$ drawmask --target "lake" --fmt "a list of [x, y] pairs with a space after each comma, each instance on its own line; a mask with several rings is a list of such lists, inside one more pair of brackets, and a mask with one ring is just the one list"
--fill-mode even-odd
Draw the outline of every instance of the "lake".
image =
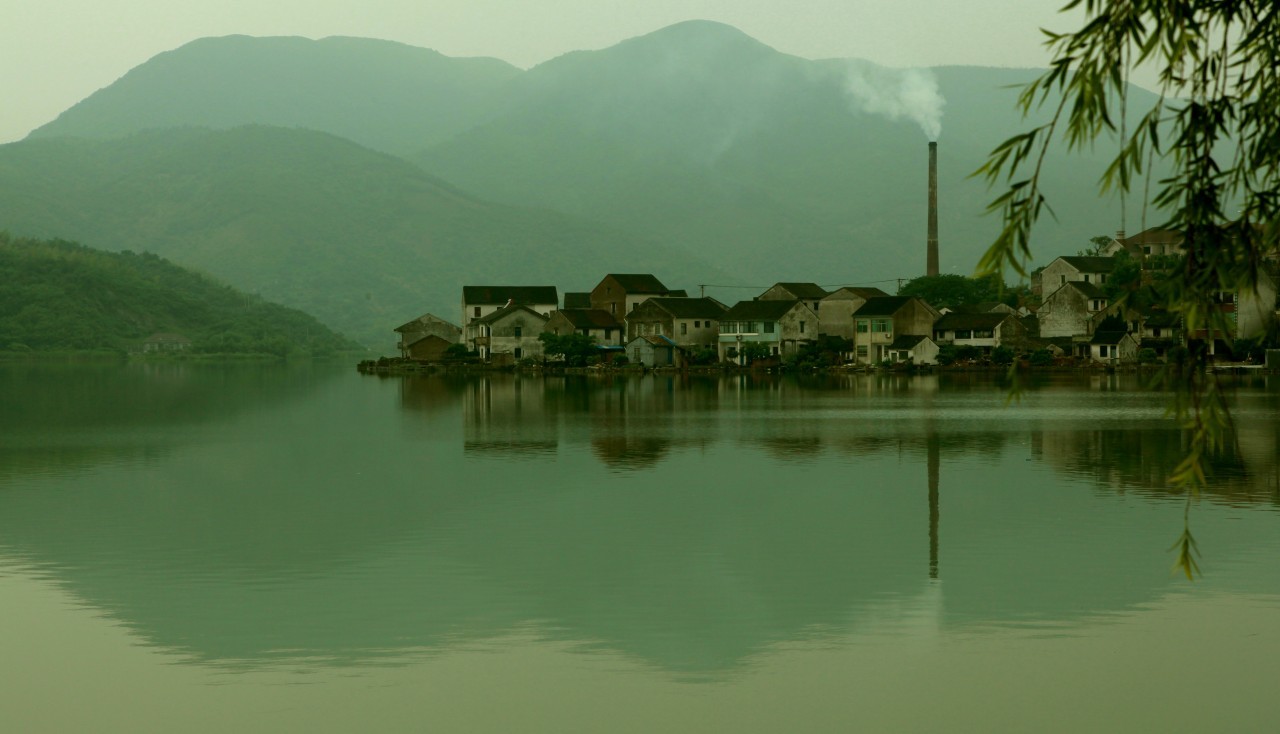
[[[1181, 436], [1165, 416], [1166, 397], [1131, 375], [1036, 375], [1009, 406], [1007, 388], [990, 376], [691, 377], [359, 376], [350, 365], [214, 365], [174, 364], [0, 366], [0, 732], [779, 732], [1272, 731], [1280, 717], [1280, 466], [1280, 377], [1240, 379], [1232, 396], [1239, 443], [1215, 461], [1211, 488], [1190, 503], [1164, 481], [1181, 456]], [[1202, 577], [1193, 582], [1171, 571], [1185, 514], [1199, 545]]]

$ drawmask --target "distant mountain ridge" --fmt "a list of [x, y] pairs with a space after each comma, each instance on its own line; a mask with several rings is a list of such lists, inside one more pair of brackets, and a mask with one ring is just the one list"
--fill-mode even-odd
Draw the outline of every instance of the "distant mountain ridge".
[[[451, 59], [432, 51], [369, 39], [203, 38], [145, 63], [16, 144], [0, 148], [0, 228], [43, 236], [66, 236], [107, 247], [145, 247], [312, 312], [353, 335], [437, 308], [449, 317], [460, 282], [548, 282], [581, 290], [609, 271], [650, 269], [685, 288], [699, 281], [765, 285], [784, 280], [861, 285], [917, 276], [924, 270], [926, 138], [916, 123], [858, 94], [896, 94], [904, 73], [858, 60], [810, 60], [783, 54], [725, 24], [691, 20], [596, 51], [574, 51], [525, 71], [492, 59]], [[946, 67], [914, 72], [945, 98], [939, 144], [940, 251], [943, 272], [968, 273], [994, 236], [998, 222], [982, 213], [993, 194], [971, 174], [995, 145], [1028, 125], [1014, 110], [1015, 85], [1033, 78], [1035, 70]], [[1097, 180], [1110, 153], [1103, 145], [1080, 154], [1050, 153], [1043, 185], [1056, 215], [1038, 228], [1036, 254], [1044, 260], [1086, 247], [1090, 237], [1115, 231], [1120, 219], [1117, 201], [1096, 196]], [[67, 168], [6, 177], [6, 169], [35, 156]], [[1130, 107], [1140, 107], [1150, 96], [1135, 88]], [[181, 158], [181, 175], [166, 170]]]
[[493, 58], [451, 58], [434, 51], [389, 41], [343, 37], [314, 40], [296, 37], [227, 36], [199, 39], [157, 56], [65, 111], [56, 119], [32, 132], [31, 137], [75, 136], [97, 138], [118, 137], [150, 129], [178, 127], [229, 128], [252, 124], [307, 128], [329, 132], [381, 151], [408, 154], [472, 127], [484, 117], [497, 89], [522, 73], [515, 67]]
[[[183, 129], [143, 133], [120, 140], [40, 139], [0, 147], [0, 228], [36, 237], [66, 237], [107, 249], [154, 252], [253, 292], [303, 310], [368, 345], [391, 340], [393, 327], [427, 310], [456, 321], [462, 283], [530, 282], [589, 288], [592, 276], [575, 275], [619, 262], [641, 271], [679, 260], [698, 273], [708, 268], [700, 259], [588, 222], [552, 212], [492, 204], [455, 189], [405, 161], [324, 133], [258, 126], [219, 131]], [[604, 245], [623, 250], [607, 260], [595, 254]]]

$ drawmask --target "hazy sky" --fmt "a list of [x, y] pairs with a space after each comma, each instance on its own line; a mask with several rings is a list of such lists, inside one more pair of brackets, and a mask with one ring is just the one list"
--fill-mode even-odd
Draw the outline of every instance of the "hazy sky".
[[320, 37], [342, 35], [381, 38], [434, 49], [451, 56], [494, 56], [525, 68], [572, 50], [602, 48], [680, 21], [701, 18], [728, 23], [778, 50], [808, 58], [859, 57], [890, 66], [965, 64], [1000, 66], [1044, 66], [1048, 60], [1037, 28], [1069, 29], [1070, 19], [1056, 12], [1067, 0], [321, 0], [0, 0], [0, 143], [16, 140], [153, 56], [201, 37], [233, 34]]

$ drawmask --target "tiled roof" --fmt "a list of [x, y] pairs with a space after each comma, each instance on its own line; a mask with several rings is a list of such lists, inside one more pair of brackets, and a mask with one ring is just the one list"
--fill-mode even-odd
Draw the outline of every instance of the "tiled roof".
[[846, 294], [856, 296], [865, 299], [876, 297], [885, 297], [890, 295], [879, 288], [871, 287], [842, 287], [829, 294], [827, 298], [831, 298]]
[[814, 283], [780, 282], [775, 284], [772, 288], [783, 288], [797, 299], [821, 299], [831, 294], [821, 287]]
[[621, 328], [621, 325], [613, 315], [601, 309], [566, 309], [558, 311], [574, 328], [584, 329], [598, 328]]
[[1171, 230], [1158, 227], [1153, 227], [1135, 235], [1125, 238], [1119, 241], [1126, 245], [1171, 244], [1181, 244], [1184, 240], [1184, 232], [1177, 230]]
[[460, 328], [445, 320], [428, 313], [421, 316], [394, 329], [397, 332], [402, 332], [415, 331], [428, 324], [439, 324], [460, 332]]
[[628, 294], [656, 294], [663, 295], [668, 293], [668, 288], [652, 274], [624, 274], [610, 273], [605, 278], [613, 278]]
[[668, 337], [664, 335], [641, 335], [634, 338], [632, 342], [643, 340], [655, 346], [670, 347], [680, 348], [678, 344]]
[[895, 350], [911, 349], [923, 341], [930, 338], [923, 335], [899, 335], [894, 340], [887, 348]]
[[475, 319], [470, 323], [489, 324], [494, 323], [517, 311], [523, 310], [535, 316], [545, 322], [548, 318], [522, 304], [517, 303], [500, 309], [481, 318]]
[[566, 292], [564, 295], [564, 300], [563, 309], [588, 309], [591, 307], [590, 292]]
[[726, 321], [747, 320], [776, 321], [794, 308], [800, 302], [796, 300], [753, 300], [749, 301], [741, 301], [720, 316], [721, 319]]
[[654, 297], [645, 302], [661, 309], [676, 318], [696, 318], [718, 319], [723, 317], [727, 309], [719, 302], [711, 298]]
[[463, 302], [468, 305], [494, 305], [505, 304], [509, 301], [519, 304], [559, 304], [558, 289], [554, 286], [463, 286]]
[[852, 315], [857, 316], [891, 316], [905, 306], [914, 297], [906, 296], [883, 296], [870, 298]]
[[1116, 263], [1115, 258], [1103, 256], [1063, 256], [1058, 258], [1069, 264], [1077, 270], [1081, 272], [1092, 273], [1109, 273], [1113, 271]]
[[1013, 315], [1004, 312], [984, 313], [959, 313], [953, 312], [943, 316], [934, 323], [933, 327], [934, 331], [957, 330], [992, 330]]
[[1078, 281], [1070, 281], [1066, 284], [1074, 287], [1089, 298], [1108, 298], [1107, 294], [1102, 288], [1095, 284]]

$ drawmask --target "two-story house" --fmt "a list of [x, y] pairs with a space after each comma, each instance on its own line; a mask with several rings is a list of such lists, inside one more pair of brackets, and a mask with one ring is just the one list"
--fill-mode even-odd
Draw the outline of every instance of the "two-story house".
[[717, 349], [720, 321], [728, 309], [721, 302], [709, 297], [694, 298], [655, 297], [647, 300], [629, 312], [626, 319], [627, 339], [629, 341], [641, 336], [666, 336], [684, 349]]
[[1089, 336], [1094, 328], [1093, 317], [1108, 308], [1109, 300], [1105, 292], [1098, 286], [1088, 282], [1078, 281], [1067, 281], [1045, 298], [1036, 314], [1039, 324], [1039, 337], [1044, 338]]
[[821, 315], [820, 307], [823, 300], [830, 295], [828, 291], [814, 283], [780, 282], [775, 284], [758, 296], [754, 300], [782, 300], [786, 301], [801, 300], [816, 313]]
[[830, 293], [822, 299], [819, 314], [819, 334], [853, 340], [854, 334], [853, 314], [869, 299], [875, 297], [885, 297], [889, 295], [879, 288], [869, 287], [842, 287]]
[[517, 304], [512, 304], [481, 317], [473, 319], [465, 328], [466, 340], [479, 352], [481, 358], [488, 360], [499, 358], [517, 360], [526, 357], [539, 357], [543, 354], [542, 343], [538, 337], [545, 329], [548, 317], [528, 306]]
[[1099, 254], [1112, 257], [1123, 251], [1136, 258], [1143, 259], [1152, 256], [1178, 256], [1184, 253], [1183, 245], [1185, 237], [1183, 231], [1152, 227], [1138, 234], [1126, 237], [1121, 232], [1105, 246], [1099, 250]]
[[1033, 291], [1042, 295], [1049, 294], [1069, 282], [1081, 282], [1099, 286], [1104, 285], [1117, 264], [1115, 258], [1098, 256], [1061, 256], [1054, 260], [1033, 278]]
[[599, 346], [621, 346], [625, 341], [625, 326], [609, 313], [598, 309], [571, 309], [567, 308], [553, 312], [545, 325], [544, 330], [557, 335], [577, 334], [594, 337]]
[[783, 356], [795, 353], [803, 343], [816, 340], [817, 314], [803, 301], [754, 300], [739, 302], [724, 313], [719, 323], [718, 351], [720, 360], [744, 363], [743, 348], [748, 344], [762, 345], [770, 356]]
[[558, 289], [554, 286], [464, 286], [462, 301], [462, 327], [465, 333], [467, 327], [472, 321], [489, 315], [509, 305], [523, 305], [546, 317], [559, 307]]
[[461, 336], [461, 328], [455, 325], [431, 314], [425, 314], [396, 328], [399, 337], [397, 345], [403, 357], [418, 360], [437, 360], [443, 358], [445, 350], [451, 345], [459, 343]]
[[933, 338], [938, 345], [970, 346], [978, 348], [984, 356], [989, 356], [993, 350], [1002, 346], [1017, 350], [1025, 346], [1025, 327], [1018, 316], [1007, 311], [973, 313], [953, 312], [944, 315], [933, 324]]
[[669, 295], [673, 292], [652, 274], [608, 274], [602, 280], [590, 293], [591, 308], [605, 311], [622, 321], [637, 306], [652, 297]]
[[932, 336], [934, 324], [942, 314], [919, 297], [907, 296], [870, 297], [853, 315], [855, 360], [861, 363], [878, 363], [888, 358], [887, 350], [899, 336], [906, 335]]

